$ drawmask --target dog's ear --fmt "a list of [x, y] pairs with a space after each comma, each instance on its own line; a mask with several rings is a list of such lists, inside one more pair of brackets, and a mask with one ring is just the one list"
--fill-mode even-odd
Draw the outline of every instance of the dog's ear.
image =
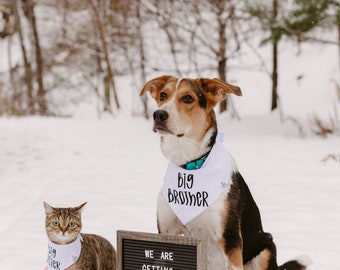
[[219, 102], [225, 99], [227, 94], [234, 94], [238, 96], [242, 96], [242, 93], [240, 87], [227, 83], [217, 78], [211, 79], [207, 79], [202, 78], [200, 81], [203, 89], [206, 93], [208, 99], [213, 106], [214, 106]]
[[170, 79], [175, 79], [175, 77], [171, 76], [160, 76], [149, 81], [145, 84], [140, 93], [140, 96], [142, 96], [148, 91], [149, 91], [152, 97], [155, 98], [158, 91], [162, 89], [164, 86], [169, 80]]

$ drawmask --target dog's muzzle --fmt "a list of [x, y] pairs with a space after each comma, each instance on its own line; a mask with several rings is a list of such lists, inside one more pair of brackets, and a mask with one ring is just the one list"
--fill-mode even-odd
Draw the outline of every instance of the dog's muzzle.
[[169, 117], [169, 115], [167, 111], [163, 110], [156, 110], [153, 114], [154, 122], [154, 126], [153, 128], [154, 132], [159, 132], [168, 133], [174, 135], [178, 137], [183, 137], [184, 135], [184, 133], [176, 134], [170, 130], [167, 126], [167, 121]]
[[168, 112], [164, 110], [156, 110], [153, 114], [154, 123], [154, 127], [153, 128], [154, 132], [163, 132], [172, 134], [172, 133], [168, 128], [166, 123], [169, 116]]
[[163, 110], [156, 110], [153, 114], [153, 116], [155, 124], [162, 125], [163, 125], [165, 121], [169, 118], [169, 115], [167, 111]]

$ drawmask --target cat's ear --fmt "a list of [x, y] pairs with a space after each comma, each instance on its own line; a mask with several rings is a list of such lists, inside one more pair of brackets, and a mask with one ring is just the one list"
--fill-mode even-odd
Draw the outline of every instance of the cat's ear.
[[78, 213], [81, 213], [83, 208], [87, 203], [87, 202], [84, 203], [78, 206], [73, 208], [74, 211]]
[[52, 214], [54, 212], [54, 208], [48, 204], [48, 203], [44, 201], [43, 203], [44, 205], [46, 215]]

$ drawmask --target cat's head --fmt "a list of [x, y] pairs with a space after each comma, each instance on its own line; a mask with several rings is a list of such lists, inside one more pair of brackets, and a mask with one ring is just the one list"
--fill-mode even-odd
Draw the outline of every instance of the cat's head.
[[73, 242], [77, 237], [81, 230], [82, 226], [81, 217], [81, 213], [82, 209], [86, 203], [86, 202], [76, 207], [70, 208], [56, 208], [49, 205], [48, 203], [44, 202], [44, 206], [46, 215], [45, 224], [47, 235], [49, 240], [57, 244], [67, 244]]

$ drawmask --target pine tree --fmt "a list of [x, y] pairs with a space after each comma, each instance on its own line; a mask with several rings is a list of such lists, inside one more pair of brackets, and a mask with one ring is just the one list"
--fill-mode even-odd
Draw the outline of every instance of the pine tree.
[[303, 42], [303, 34], [307, 33], [314, 29], [315, 27], [319, 26], [322, 21], [329, 17], [327, 12], [329, 5], [329, 1], [325, 0], [295, 0], [294, 8], [287, 16], [284, 21], [284, 34], [288, 36], [296, 36], [299, 42]]

